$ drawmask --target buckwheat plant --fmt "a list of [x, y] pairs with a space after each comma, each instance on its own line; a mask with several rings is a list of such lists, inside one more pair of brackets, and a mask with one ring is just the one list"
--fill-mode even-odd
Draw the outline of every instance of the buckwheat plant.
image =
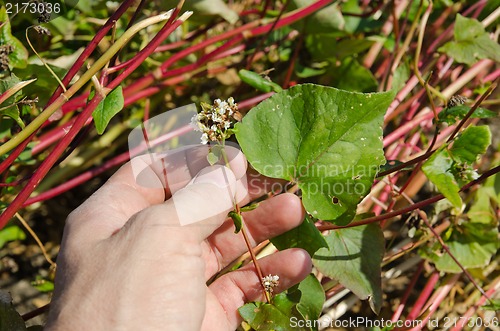
[[229, 97], [226, 102], [220, 99], [215, 100], [212, 105], [202, 102], [201, 105], [202, 111], [192, 117], [192, 123], [191, 123], [195, 130], [202, 132], [201, 143], [206, 145], [209, 141], [222, 143], [234, 133], [231, 129], [232, 126], [241, 119], [241, 115], [238, 111], [238, 106], [233, 97]]
[[[229, 167], [229, 162], [224, 149], [226, 139], [230, 138], [234, 133], [233, 127], [236, 122], [241, 121], [242, 115], [238, 110], [238, 106], [233, 97], [229, 97], [227, 100], [215, 99], [212, 105], [202, 102], [201, 105], [202, 111], [191, 118], [191, 124], [195, 130], [202, 133], [201, 142], [203, 144], [211, 143], [207, 157], [209, 163], [213, 165], [218, 162], [222, 156], [227, 167]], [[234, 201], [234, 210], [227, 215], [231, 217], [235, 225], [235, 233], [241, 232], [243, 236], [249, 252], [256, 268], [257, 273], [260, 279], [267, 302], [271, 302], [271, 295], [274, 287], [278, 285], [279, 276], [275, 275], [263, 276], [262, 272], [252, 248], [247, 234], [245, 230], [242, 212], [249, 211], [256, 208], [259, 204], [253, 204], [242, 208]]]

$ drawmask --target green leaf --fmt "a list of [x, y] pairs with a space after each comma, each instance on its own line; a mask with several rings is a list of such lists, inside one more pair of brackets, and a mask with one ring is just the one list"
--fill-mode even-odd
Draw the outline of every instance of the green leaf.
[[375, 39], [366, 38], [360, 39], [344, 39], [340, 41], [336, 41], [339, 39], [339, 33], [326, 33], [310, 35], [306, 38], [306, 46], [314, 60], [319, 60], [334, 59], [343, 60], [347, 58], [360, 53], [370, 48], [376, 41]]
[[214, 165], [215, 164], [219, 161], [219, 157], [214, 153], [213, 152], [209, 152], [207, 156], [207, 161], [208, 161], [210, 165]]
[[295, 74], [300, 78], [307, 78], [316, 76], [320, 76], [326, 72], [326, 68], [320, 68], [306, 67], [298, 63], [295, 67]]
[[[498, 229], [494, 226], [478, 223], [464, 223], [458, 228], [452, 230], [450, 237], [445, 240], [445, 243], [451, 252], [464, 268], [468, 269], [473, 268], [481, 268], [489, 265], [492, 257], [498, 250]], [[435, 263], [437, 269], [444, 272], [457, 273], [462, 273], [461, 269], [446, 251], [442, 250], [440, 244], [436, 243], [429, 251], [421, 251], [421, 254]]]
[[281, 293], [273, 297], [272, 304], [257, 302], [249, 303], [239, 308], [239, 312], [242, 317], [254, 330], [261, 331], [289, 331], [290, 329], [302, 331], [316, 331], [318, 326], [317, 319], [319, 317], [325, 298], [324, 292], [321, 285], [314, 275], [311, 274], [307, 277], [299, 284], [291, 288], [285, 293]]
[[14, 308], [12, 304], [12, 300], [9, 293], [4, 291], [0, 291], [0, 331], [25, 331], [26, 327], [24, 322], [20, 315]]
[[[29, 64], [25, 68], [12, 70], [16, 75], [24, 80], [37, 78], [36, 83], [28, 85], [27, 87], [23, 88], [23, 94], [28, 97], [33, 98], [38, 97], [39, 100], [38, 105], [45, 105], [57, 87], [59, 86], [57, 81], [47, 69], [43, 65]], [[49, 64], [48, 65], [61, 80], [66, 74], [68, 70]]]
[[329, 248], [322, 248], [313, 256], [313, 263], [320, 272], [336, 280], [355, 294], [362, 300], [368, 299], [370, 306], [374, 312], [379, 313], [382, 303], [381, 276], [381, 264], [384, 253], [384, 236], [378, 224], [369, 224], [360, 226], [332, 231], [326, 238]]
[[[338, 4], [333, 4], [323, 8], [311, 15], [295, 24], [294, 27], [298, 30], [309, 34], [326, 33], [337, 30], [343, 30], [345, 25], [345, 21]], [[287, 8], [289, 10], [293, 10], [313, 4], [315, 0], [291, 0]]]
[[261, 75], [257, 73], [243, 69], [238, 72], [238, 74], [241, 80], [247, 84], [262, 92], [266, 93], [274, 91], [275, 92], [279, 92], [283, 89], [279, 85], [267, 79]]
[[394, 96], [393, 92], [364, 94], [344, 91], [333, 88], [310, 84], [298, 85], [274, 95], [251, 110], [236, 127], [236, 136], [243, 151], [252, 166], [260, 173], [268, 177], [285, 179], [297, 183], [302, 191], [304, 207], [312, 216], [325, 220], [335, 220], [339, 223], [344, 224], [352, 220], [356, 212], [356, 206], [369, 191], [380, 166], [386, 162], [382, 148], [382, 131], [383, 117]]
[[444, 146], [440, 148], [426, 161], [422, 167], [423, 171], [431, 182], [435, 184], [439, 191], [457, 208], [461, 208], [462, 204], [462, 200], [459, 193], [460, 187], [465, 182], [477, 178], [477, 174], [471, 167], [479, 155], [484, 153], [491, 142], [491, 133], [487, 126], [468, 127], [460, 136], [455, 139], [451, 148]]
[[27, 237], [26, 236], [22, 229], [19, 227], [15, 225], [11, 225], [4, 228], [4, 229], [0, 230], [0, 248], [1, 248], [8, 242], [19, 240], [23, 240]]
[[332, 66], [328, 72], [327, 78], [334, 78], [328, 84], [341, 89], [350, 91], [365, 92], [372, 92], [377, 91], [378, 83], [370, 70], [363, 66], [353, 57], [350, 57], [343, 60], [339, 65]]
[[25, 68], [27, 64], [28, 52], [22, 43], [16, 38], [11, 34], [11, 26], [8, 15], [6, 11], [6, 7], [2, 6], [0, 9], [0, 22], [4, 23], [0, 28], [0, 45], [10, 45], [14, 50], [8, 55], [10, 68]]
[[500, 311], [500, 299], [490, 299], [491, 301], [490, 303], [486, 304], [481, 307], [483, 310], [487, 310]]
[[306, 250], [311, 257], [319, 249], [323, 247], [327, 248], [328, 246], [320, 231], [315, 227], [314, 220], [310, 216], [306, 216], [301, 225], [278, 236], [272, 239], [271, 242], [277, 249], [282, 250], [290, 248], [301, 248]]
[[483, 59], [488, 58], [498, 62], [500, 59], [500, 45], [495, 41], [491, 39], [480, 22], [475, 19], [469, 19], [458, 14], [455, 21], [454, 34], [455, 40], [447, 43], [438, 50], [444, 52], [455, 59], [458, 62], [470, 65], [474, 64], [479, 59]]
[[491, 133], [488, 126], [472, 126], [465, 129], [459, 137], [455, 141], [449, 151], [453, 159], [471, 164], [475, 162], [478, 156], [485, 153], [488, 147], [491, 143]]
[[391, 88], [395, 90], [396, 91], [400, 91], [405, 85], [410, 76], [410, 68], [408, 64], [407, 63], [403, 63], [397, 68], [393, 76], [392, 84]]
[[38, 290], [39, 291], [45, 293], [54, 291], [54, 283], [50, 281], [37, 277], [37, 280], [33, 282], [32, 281], [32, 286]]
[[[5, 116], [12, 118], [22, 128], [24, 128], [24, 124], [20, 116], [19, 108], [15, 103], [20, 96], [22, 95], [22, 91], [18, 91], [15, 93], [0, 104], [0, 117]], [[13, 73], [8, 77], [0, 80], [0, 95], [4, 93], [22, 81]]]
[[[270, 304], [259, 302], [255, 302], [246, 304], [238, 309], [241, 316], [255, 331], [290, 331], [291, 311], [283, 313], [275, 306]], [[275, 301], [279, 302], [286, 299], [286, 295], [283, 293], [275, 296]], [[302, 328], [294, 328], [294, 330], [305, 331], [308, 329]]]
[[[296, 306], [297, 311], [300, 313], [304, 321], [316, 321], [319, 317], [321, 313], [323, 305], [325, 301], [325, 294], [323, 288], [318, 280], [314, 275], [310, 274], [301, 282], [296, 286], [297, 290], [301, 292], [300, 300]], [[291, 288], [287, 293], [292, 294], [295, 288]]]
[[241, 215], [235, 212], [236, 211], [232, 211], [228, 213], [228, 216], [232, 219], [235, 226], [235, 233], [239, 233], [240, 229], [241, 231], [242, 223], [242, 219]]
[[462, 200], [459, 194], [459, 190], [460, 188], [453, 172], [453, 160], [450, 155], [445, 146], [444, 146], [439, 149], [423, 164], [422, 169], [426, 176], [451, 203], [454, 207], [460, 208], [462, 205]]
[[[500, 176], [495, 175], [490, 177], [489, 177], [483, 185], [477, 189], [474, 197], [474, 201], [470, 209], [467, 214], [471, 222], [495, 225], [499, 222], [496, 213], [496, 209], [500, 202]], [[492, 166], [498, 166], [497, 161]]]
[[124, 105], [124, 99], [121, 85], [107, 95], [105, 99], [101, 101], [92, 114], [98, 134], [102, 134], [105, 130], [110, 121], [114, 115], [121, 111]]
[[256, 209], [259, 205], [259, 203], [254, 203], [252, 204], [251, 204], [247, 206], [245, 206], [241, 208], [240, 209], [241, 212], [248, 212]]
[[[446, 108], [438, 114], [439, 122], [443, 122], [450, 125], [455, 123], [460, 120], [462, 120], [469, 111], [470, 107], [463, 105], [459, 106], [448, 108]], [[473, 118], [492, 118], [497, 117], [497, 113], [484, 108], [477, 108], [470, 117]]]

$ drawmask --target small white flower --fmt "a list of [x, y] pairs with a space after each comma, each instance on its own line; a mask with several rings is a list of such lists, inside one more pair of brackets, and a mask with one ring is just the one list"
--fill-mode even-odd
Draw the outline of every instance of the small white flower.
[[218, 113], [213, 113], [211, 117], [212, 117], [212, 121], [218, 123], [224, 122], [223, 121], [223, 120], [221, 116], [220, 117]]
[[273, 275], [269, 274], [269, 275], [262, 278], [262, 283], [265, 289], [268, 293], [272, 293], [273, 292], [273, 288], [279, 285], [279, 276], [277, 275]]
[[198, 114], [194, 115], [191, 119], [190, 125], [194, 130], [199, 131], [200, 131], [199, 123], [200, 125], [200, 123], [198, 119]]
[[201, 137], [201, 143], [203, 144], [207, 144], [208, 142], [208, 135], [207, 133], [203, 133]]
[[201, 142], [205, 145], [209, 141], [222, 141], [230, 137], [232, 133], [226, 131], [235, 123], [241, 120], [241, 115], [238, 111], [237, 105], [234, 101], [234, 98], [231, 97], [226, 101], [217, 98], [212, 105], [205, 103], [201, 104], [202, 111], [191, 119], [191, 126], [197, 131], [202, 132]]

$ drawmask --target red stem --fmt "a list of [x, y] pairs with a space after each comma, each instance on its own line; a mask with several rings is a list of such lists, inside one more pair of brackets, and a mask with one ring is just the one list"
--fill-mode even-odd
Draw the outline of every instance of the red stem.
[[422, 309], [430, 296], [434, 290], [434, 288], [438, 281], [440, 277], [438, 271], [434, 271], [428, 280], [424, 288], [421, 292], [418, 298], [410, 312], [407, 316], [406, 320], [415, 320], [420, 314]]
[[[85, 62], [95, 49], [99, 43], [106, 35], [116, 22], [135, 1], [136, 0], [124, 0], [120, 6], [100, 29], [78, 58], [62, 80], [62, 83], [67, 87], [72, 79], [78, 72]], [[47, 105], [49, 105], [55, 101], [63, 91], [61, 87], [58, 87], [50, 99]]]
[[411, 331], [418, 331], [425, 327], [429, 321], [432, 316], [440, 305], [442, 301], [446, 298], [451, 289], [459, 279], [460, 274], [455, 274], [442, 286], [437, 290], [433, 296], [429, 301], [430, 305], [427, 311], [427, 316], [419, 323], [417, 327], [411, 329]]
[[421, 261], [418, 266], [418, 267], [406, 289], [399, 305], [393, 315], [391, 319], [393, 323], [399, 320], [405, 307], [407, 301], [415, 285], [423, 270], [424, 265], [424, 261]]
[[10, 219], [21, 208], [23, 204], [28, 198], [56, 162], [58, 161], [59, 157], [69, 145], [76, 136], [87, 119], [103, 98], [100, 94], [97, 94], [88, 104], [82, 112], [77, 118], [74, 125], [67, 134], [55, 147], [50, 154], [40, 165], [35, 171], [24, 187], [0, 216], [0, 230], [4, 227]]
[[[120, 6], [100, 29], [78, 58], [62, 80], [63, 86], [67, 86], [78, 72], [85, 62], [95, 49], [99, 43], [105, 36], [115, 23], [136, 0], [125, 0]], [[0, 164], [0, 173], [1, 173], [10, 167], [10, 166], [25, 148], [30, 141], [35, 137], [35, 132], [26, 139], [26, 141], [17, 146], [15, 150]], [[54, 102], [60, 95], [63, 91], [62, 87], [58, 86], [46, 105], [47, 106]]]
[[[21, 190], [14, 200], [5, 210], [0, 216], [0, 229], [2, 229], [7, 223], [22, 206], [45, 176], [59, 158], [91, 116], [93, 111], [104, 97], [100, 94], [96, 94], [76, 119], [74, 124], [69, 131], [54, 148], [47, 158], [41, 164], [27, 183], [25, 187]], [[169, 20], [145, 48], [138, 53], [137, 57], [137, 62], [132, 64], [115, 78], [106, 88], [114, 89], [144, 61], [165, 38], [180, 25], [183, 21], [178, 20], [170, 24], [173, 20]]]
[[482, 296], [473, 306], [468, 309], [464, 315], [460, 317], [460, 321], [449, 331], [459, 331], [463, 329], [469, 322], [471, 317], [472, 317], [479, 307], [481, 307], [488, 299], [488, 297], [493, 297], [496, 291], [498, 291], [500, 287], [500, 276], [491, 284], [491, 288], [486, 292], [487, 296]]

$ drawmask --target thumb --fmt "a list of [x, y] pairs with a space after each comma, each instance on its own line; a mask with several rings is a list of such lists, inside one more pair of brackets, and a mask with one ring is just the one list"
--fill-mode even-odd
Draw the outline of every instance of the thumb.
[[202, 169], [183, 189], [176, 192], [170, 200], [177, 214], [177, 220], [181, 226], [195, 226], [200, 227], [201, 239], [204, 239], [219, 227], [227, 217], [227, 213], [234, 208], [237, 181], [234, 173], [226, 166], [216, 165]]

